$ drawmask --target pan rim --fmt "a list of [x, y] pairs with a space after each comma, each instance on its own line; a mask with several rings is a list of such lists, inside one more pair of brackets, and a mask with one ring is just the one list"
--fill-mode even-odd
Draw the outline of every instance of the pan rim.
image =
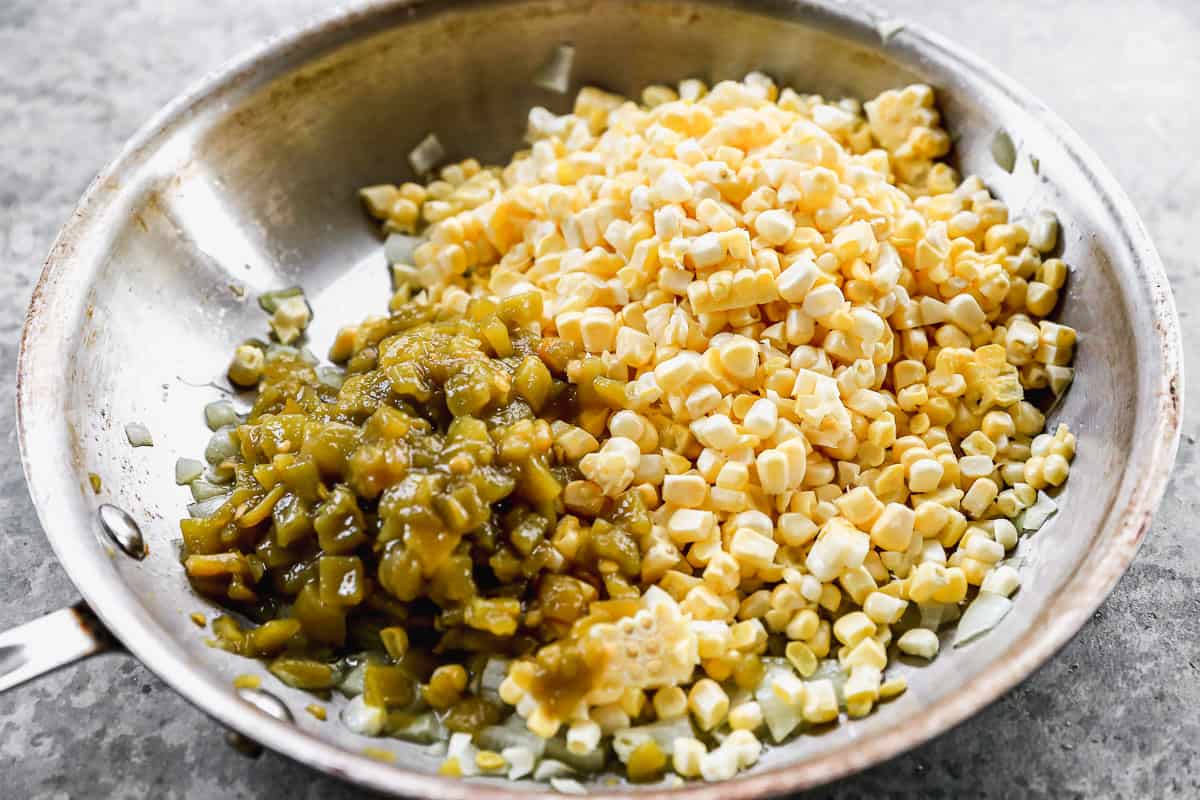
[[[122, 175], [133, 171], [153, 153], [156, 140], [189, 114], [257, 79], [294, 66], [292, 60], [330, 51], [346, 41], [429, 6], [475, 5], [403, 0], [375, 0], [312, 21], [278, 35], [201, 78], [148, 121], [94, 179], [54, 243], [35, 288], [20, 343], [17, 377], [17, 427], [23, 467], [40, 522], [56, 554], [89, 605], [138, 659], [187, 700], [226, 725], [302, 764], [384, 793], [455, 798], [508, 798], [532, 796], [517, 786], [470, 783], [410, 771], [349, 752], [253, 709], [156, 633], [156, 625], [121, 581], [95, 571], [57, 534], [73, 521], [38, 492], [38, 486], [60, 468], [33, 455], [56, 428], [34, 419], [43, 375], [50, 376], [65, 341], [46, 336], [40, 322], [64, 299], [57, 280], [69, 272], [75, 246], [93, 232]], [[1039, 614], [1047, 625], [1029, 632], [1010, 647], [1011, 659], [996, 659], [977, 676], [974, 690], [923, 710], [920, 715], [858, 740], [853, 751], [840, 750], [718, 784], [687, 784], [674, 790], [648, 790], [643, 797], [744, 798], [777, 794], [823, 784], [881, 762], [941, 734], [984, 708], [1033, 672], [1070, 640], [1107, 596], [1131, 562], [1164, 493], [1180, 436], [1183, 383], [1178, 319], [1163, 266], [1142, 223], [1122, 189], [1087, 145], [1062, 121], [1015, 82], [940, 36], [911, 25], [897, 39], [954, 67], [972, 87], [985, 86], [1017, 105], [1051, 134], [1076, 161], [1091, 190], [1108, 203], [1133, 275], [1146, 284], [1153, 330], [1145, 333], [1162, 353], [1157, 364], [1137, 366], [1142, 375], [1154, 369], [1153, 402], [1137, 413], [1147, 415], [1138, 454], [1130, 456], [1130, 466], [1141, 466], [1131, 489], [1109, 515], [1113, 531], [1106, 552], [1066, 583]], [[832, 27], [852, 38], [874, 35], [878, 15], [829, 0], [734, 3], [748, 12], [776, 12]], [[899, 45], [875, 41], [876, 46], [889, 52]], [[597, 797], [625, 796], [600, 792]]]

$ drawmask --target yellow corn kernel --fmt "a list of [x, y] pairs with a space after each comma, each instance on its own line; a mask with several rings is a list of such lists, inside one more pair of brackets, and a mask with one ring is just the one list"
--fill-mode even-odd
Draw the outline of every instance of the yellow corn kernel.
[[940, 645], [939, 639], [934, 631], [924, 628], [915, 628], [907, 631], [901, 636], [897, 644], [902, 653], [927, 659], [931, 659], [937, 655]]
[[729, 710], [729, 698], [716, 681], [706, 678], [696, 681], [688, 695], [688, 707], [701, 730], [710, 731], [724, 721]]
[[874, 634], [877, 628], [876, 624], [863, 612], [852, 612], [841, 617], [833, 624], [833, 632], [838, 641], [851, 647]]
[[690, 473], [682, 475], [668, 475], [664, 477], [662, 487], [662, 501], [686, 508], [699, 508], [704, 505], [708, 495], [708, 485], [702, 476], [696, 473]]
[[887, 504], [871, 529], [871, 542], [881, 549], [901, 552], [907, 548], [912, 538], [915, 520], [915, 515], [912, 509], [895, 502]]
[[912, 602], [921, 603], [930, 602], [936, 592], [948, 584], [946, 569], [942, 565], [930, 562], [924, 562], [916, 566], [909, 578], [909, 598]]
[[879, 690], [879, 697], [881, 700], [890, 699], [900, 695], [907, 689], [907, 682], [905, 678], [901, 676], [897, 676], [883, 681], [880, 685]]
[[[882, 670], [887, 665], [887, 658], [885, 646], [880, 640], [871, 637], [863, 640], [856, 645], [843, 648], [846, 652], [844, 656], [839, 655], [842, 662], [847, 668], [859, 665], [871, 666]], [[886, 631], [886, 636], [890, 636], [890, 631]]]
[[874, 703], [879, 697], [879, 692], [882, 681], [882, 675], [880, 670], [869, 666], [855, 666], [851, 670], [843, 688], [843, 695], [847, 704]]
[[763, 713], [758, 703], [754, 701], [747, 701], [733, 708], [728, 715], [729, 726], [734, 730], [744, 730], [753, 732], [763, 725]]
[[877, 625], [891, 625], [898, 622], [907, 607], [907, 601], [879, 591], [875, 591], [868, 595], [863, 606], [864, 613]]
[[688, 711], [688, 699], [683, 689], [677, 686], [662, 687], [654, 693], [652, 702], [657, 718], [662, 720], [675, 719], [686, 715]]
[[696, 777], [700, 775], [700, 769], [701, 761], [707, 752], [705, 745], [697, 739], [688, 737], [689, 738], [677, 738], [673, 744], [672, 767], [679, 775], [686, 778]]
[[778, 544], [772, 539], [748, 528], [743, 528], [736, 531], [730, 543], [730, 552], [742, 566], [753, 569], [769, 566], [773, 561], [778, 550]]
[[815, 610], [809, 609], [802, 609], [795, 614], [789, 622], [786, 628], [786, 636], [792, 640], [807, 640], [812, 638], [817, 632], [820, 623], [820, 619]]
[[814, 724], [829, 722], [836, 719], [838, 715], [838, 703], [834, 687], [831, 681], [827, 679], [806, 682], [803, 701], [802, 716], [805, 721]]
[[801, 676], [805, 678], [811, 677], [815, 673], [819, 663], [816, 656], [808, 645], [799, 641], [792, 641], [785, 647], [785, 654], [788, 660]]
[[765, 628], [760, 620], [756, 618], [742, 621], [732, 626], [730, 630], [731, 638], [730, 642], [731, 646], [744, 653], [759, 653], [766, 649], [768, 636]]
[[423, 695], [427, 703], [434, 708], [439, 710], [448, 708], [458, 701], [468, 682], [468, 674], [463, 666], [456, 664], [442, 665], [435, 669], [423, 691]]

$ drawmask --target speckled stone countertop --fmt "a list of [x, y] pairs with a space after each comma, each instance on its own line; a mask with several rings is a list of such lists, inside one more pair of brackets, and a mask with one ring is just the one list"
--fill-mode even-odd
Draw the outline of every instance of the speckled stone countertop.
[[[150, 114], [197, 77], [268, 35], [330, 5], [320, 0], [207, 0], [202, 3], [162, 3], [149, 0], [5, 0], [0, 6], [0, 353], [0, 426], [7, 454], [0, 470], [0, 631], [72, 602], [78, 597], [40, 532], [22, 477], [14, 429], [13, 379], [21, 323], [42, 257], [91, 177]], [[1029, 680], [973, 719], [919, 749], [812, 795], [835, 798], [1097, 798], [1200, 797], [1200, 469], [1197, 465], [1200, 392], [1189, 393], [1183, 440], [1167, 497], [1139, 557], [1107, 602], [1071, 644]], [[1200, 297], [1200, 267], [1195, 256], [1200, 162], [1200, 4], [1190, 0], [1076, 0], [967, 3], [944, 0], [878, 0], [877, 6], [945, 33], [1014, 77], [1049, 104], [1091, 144], [1131, 195], [1159, 247], [1180, 307], [1189, 375], [1200, 376], [1200, 340], [1190, 329]], [[0, 798], [351, 798], [364, 794], [272, 754], [250, 761], [225, 745], [222, 728], [168, 690], [134, 660], [107, 655], [0, 695]]]

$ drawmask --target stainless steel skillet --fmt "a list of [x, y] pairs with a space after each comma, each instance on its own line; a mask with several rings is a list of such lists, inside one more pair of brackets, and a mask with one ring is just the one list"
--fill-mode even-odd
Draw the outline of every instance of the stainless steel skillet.
[[[220, 374], [233, 343], [262, 327], [261, 313], [228, 289], [238, 283], [248, 294], [301, 282], [316, 301], [318, 351], [338, 324], [382, 308], [386, 282], [378, 243], [352, 195], [362, 183], [407, 177], [406, 152], [432, 129], [454, 154], [500, 159], [519, 146], [524, 114], [535, 103], [561, 109], [567, 100], [533, 86], [532, 77], [560, 41], [577, 46], [575, 79], [631, 93], [647, 83], [697, 76], [714, 79], [762, 69], [801, 89], [864, 97], [916, 79], [934, 84], [957, 140], [956, 156], [965, 172], [977, 172], [1016, 210], [1056, 209], [1064, 222], [1065, 258], [1074, 266], [1064, 318], [1082, 332], [1077, 384], [1056, 416], [1080, 430], [1080, 455], [1059, 517], [1023, 546], [1026, 582], [1013, 613], [985, 639], [910, 674], [910, 693], [866, 720], [774, 750], [753, 773], [720, 787], [688, 786], [677, 795], [749, 797], [809, 786], [867, 766], [939, 733], [1000, 695], [1046, 659], [1076, 631], [1125, 569], [1165, 486], [1176, 443], [1181, 389], [1177, 324], [1160, 263], [1122, 192], [1076, 137], [1026, 93], [930, 35], [838, 4], [794, 3], [559, 2], [374, 4], [287, 36], [189, 92], [146, 127], [93, 185], [55, 246], [33, 300], [19, 365], [19, 433], [32, 493], [51, 543], [90, 607], [130, 651], [186, 697], [232, 728], [303, 763], [374, 788], [413, 796], [484, 797], [526, 794], [535, 786], [466, 785], [431, 777], [437, 760], [397, 744], [400, 768], [362, 757], [367, 741], [301, 713], [305, 697], [268, 680], [256, 706], [234, 693], [229, 681], [254, 665], [207, 648], [186, 615], [207, 606], [189, 591], [176, 560], [177, 519], [186, 500], [170, 479], [174, 457], [198, 453], [206, 437], [198, 409], [218, 393], [206, 383]], [[0, 636], [0, 687], [99, 648], [95, 627], [79, 627], [69, 612]], [[149, 553], [138, 561], [96, 532], [100, 501], [126, 509], [141, 527]], [[996, 166], [990, 147], [999, 128], [1015, 141], [1018, 159], [1011, 174]], [[157, 440], [155, 448], [129, 449], [122, 425], [144, 422]], [[260, 707], [296, 711], [295, 723], [282, 722]], [[89, 471], [102, 477], [100, 497], [87, 486]]]

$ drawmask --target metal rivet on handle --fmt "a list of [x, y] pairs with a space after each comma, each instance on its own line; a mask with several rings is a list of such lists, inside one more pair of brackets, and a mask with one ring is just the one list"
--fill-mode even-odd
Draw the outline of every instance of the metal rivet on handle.
[[146, 545], [141, 531], [138, 525], [127, 512], [111, 504], [102, 504], [99, 508], [98, 514], [104, 532], [124, 553], [137, 560], [143, 559], [147, 553]]

